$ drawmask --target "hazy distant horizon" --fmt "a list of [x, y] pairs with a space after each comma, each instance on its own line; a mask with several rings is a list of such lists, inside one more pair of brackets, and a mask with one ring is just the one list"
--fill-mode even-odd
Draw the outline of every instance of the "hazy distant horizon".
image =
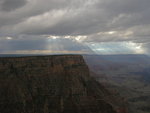
[[92, 56], [148, 56], [150, 55], [142, 54], [77, 54], [75, 53], [69, 54], [65, 53], [67, 54], [0, 54], [0, 57], [11, 56], [42, 56], [55, 55], [80, 55], [85, 56], [83, 55]]

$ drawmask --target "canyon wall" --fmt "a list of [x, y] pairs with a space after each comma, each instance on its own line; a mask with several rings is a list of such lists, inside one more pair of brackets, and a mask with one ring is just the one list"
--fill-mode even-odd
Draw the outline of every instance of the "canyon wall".
[[[116, 108], [112, 104], [114, 100], [109, 91], [106, 90], [102, 85], [97, 82], [90, 76], [88, 67], [84, 61], [83, 57], [79, 55], [56, 55], [52, 56], [40, 56], [20, 57], [4, 58], [0, 58], [0, 112], [3, 113], [117, 113]], [[126, 112], [121, 112], [124, 113]]]

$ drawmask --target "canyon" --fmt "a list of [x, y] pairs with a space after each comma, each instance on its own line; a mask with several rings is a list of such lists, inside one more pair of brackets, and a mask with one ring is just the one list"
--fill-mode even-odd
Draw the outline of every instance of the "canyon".
[[128, 104], [128, 112], [131, 113], [150, 113], [150, 57], [146, 55], [142, 54], [127, 54], [125, 55], [84, 55], [84, 58], [89, 67], [91, 75], [92, 76], [99, 82], [112, 92], [116, 92], [116, 95], [123, 97], [124, 99]]
[[46, 56], [33, 56], [11, 57], [1, 57], [0, 60], [0, 112], [3, 113], [127, 113], [126, 104], [121, 97], [117, 96], [112, 92], [107, 89], [90, 75], [89, 69], [82, 56], [80, 55], [48, 55]]

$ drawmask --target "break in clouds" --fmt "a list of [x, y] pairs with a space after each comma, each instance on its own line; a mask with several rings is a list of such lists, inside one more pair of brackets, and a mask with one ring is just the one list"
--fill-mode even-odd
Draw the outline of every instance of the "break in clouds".
[[67, 53], [102, 54], [132, 54], [130, 53], [139, 54], [150, 54], [150, 6], [150, 0], [1, 0], [0, 3], [0, 53], [42, 53], [46, 54], [53, 53]]

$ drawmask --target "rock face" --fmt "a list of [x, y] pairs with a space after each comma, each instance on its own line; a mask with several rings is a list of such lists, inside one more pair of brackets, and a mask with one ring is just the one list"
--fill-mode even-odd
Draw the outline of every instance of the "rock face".
[[7, 58], [0, 58], [0, 113], [117, 113], [112, 106], [107, 100], [112, 98], [108, 98], [110, 94], [103, 86], [90, 77], [88, 68], [83, 59], [81, 55], [61, 55], [57, 56], [39, 56], [29, 57]]

